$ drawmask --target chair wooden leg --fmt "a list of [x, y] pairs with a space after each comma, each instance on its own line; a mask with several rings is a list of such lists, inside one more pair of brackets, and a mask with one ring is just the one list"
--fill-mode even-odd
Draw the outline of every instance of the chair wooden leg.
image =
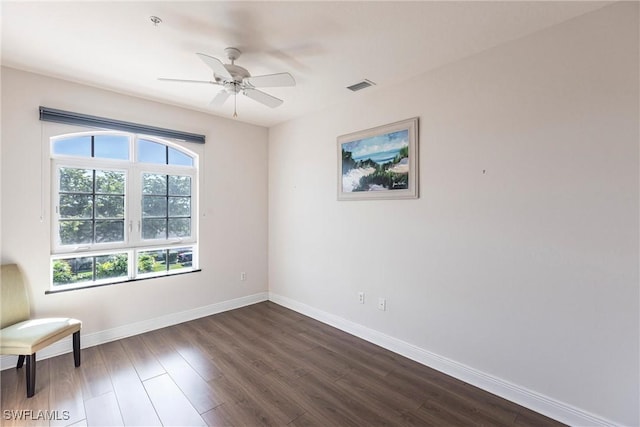
[[25, 359], [25, 355], [19, 355], [18, 358], [16, 369], [18, 369], [22, 368]]
[[36, 354], [35, 353], [26, 356], [26, 371], [27, 393], [27, 398], [33, 397], [35, 393], [36, 373]]
[[74, 361], [75, 367], [79, 367], [81, 363], [80, 337], [80, 331], [76, 331], [78, 332], [73, 333], [73, 347]]

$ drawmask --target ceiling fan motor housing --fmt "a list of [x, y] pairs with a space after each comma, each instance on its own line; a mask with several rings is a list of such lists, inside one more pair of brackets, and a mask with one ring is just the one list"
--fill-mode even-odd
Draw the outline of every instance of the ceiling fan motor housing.
[[215, 74], [214, 73], [214, 77], [217, 82], [222, 84], [227, 91], [234, 94], [239, 93], [242, 88], [243, 80], [251, 76], [249, 72], [243, 67], [232, 64], [224, 64], [224, 66], [233, 78], [233, 80], [229, 80], [221, 77]]

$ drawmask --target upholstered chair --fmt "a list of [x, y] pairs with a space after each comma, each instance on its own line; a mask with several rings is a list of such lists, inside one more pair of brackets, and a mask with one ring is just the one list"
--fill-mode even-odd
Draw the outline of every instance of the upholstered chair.
[[70, 318], [30, 318], [30, 306], [27, 287], [23, 275], [16, 264], [2, 265], [0, 283], [0, 355], [18, 355], [17, 369], [22, 368], [26, 357], [26, 371], [27, 397], [31, 397], [35, 394], [36, 372], [36, 352], [69, 335], [73, 335], [73, 348], [75, 367], [80, 366], [80, 337], [81, 321]]

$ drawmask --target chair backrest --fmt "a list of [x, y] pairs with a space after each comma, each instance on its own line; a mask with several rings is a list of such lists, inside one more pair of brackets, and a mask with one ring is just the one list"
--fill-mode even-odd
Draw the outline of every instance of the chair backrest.
[[0, 328], [2, 328], [29, 319], [30, 315], [30, 304], [27, 290], [23, 275], [16, 264], [1, 265], [0, 290]]

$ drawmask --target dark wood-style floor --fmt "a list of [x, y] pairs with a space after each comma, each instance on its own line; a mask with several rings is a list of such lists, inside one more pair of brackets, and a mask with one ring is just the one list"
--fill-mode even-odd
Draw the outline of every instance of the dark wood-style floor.
[[[12, 369], [3, 371], [1, 389], [2, 425], [70, 425], [79, 426], [154, 425], [321, 426], [440, 426], [467, 425], [542, 426], [561, 425], [552, 420], [331, 327], [270, 302], [265, 302], [82, 350], [82, 366], [75, 369], [71, 353], [38, 362], [36, 392], [34, 398], [26, 399], [24, 371]], [[19, 421], [12, 419], [10, 410], [21, 410], [28, 419]]]

